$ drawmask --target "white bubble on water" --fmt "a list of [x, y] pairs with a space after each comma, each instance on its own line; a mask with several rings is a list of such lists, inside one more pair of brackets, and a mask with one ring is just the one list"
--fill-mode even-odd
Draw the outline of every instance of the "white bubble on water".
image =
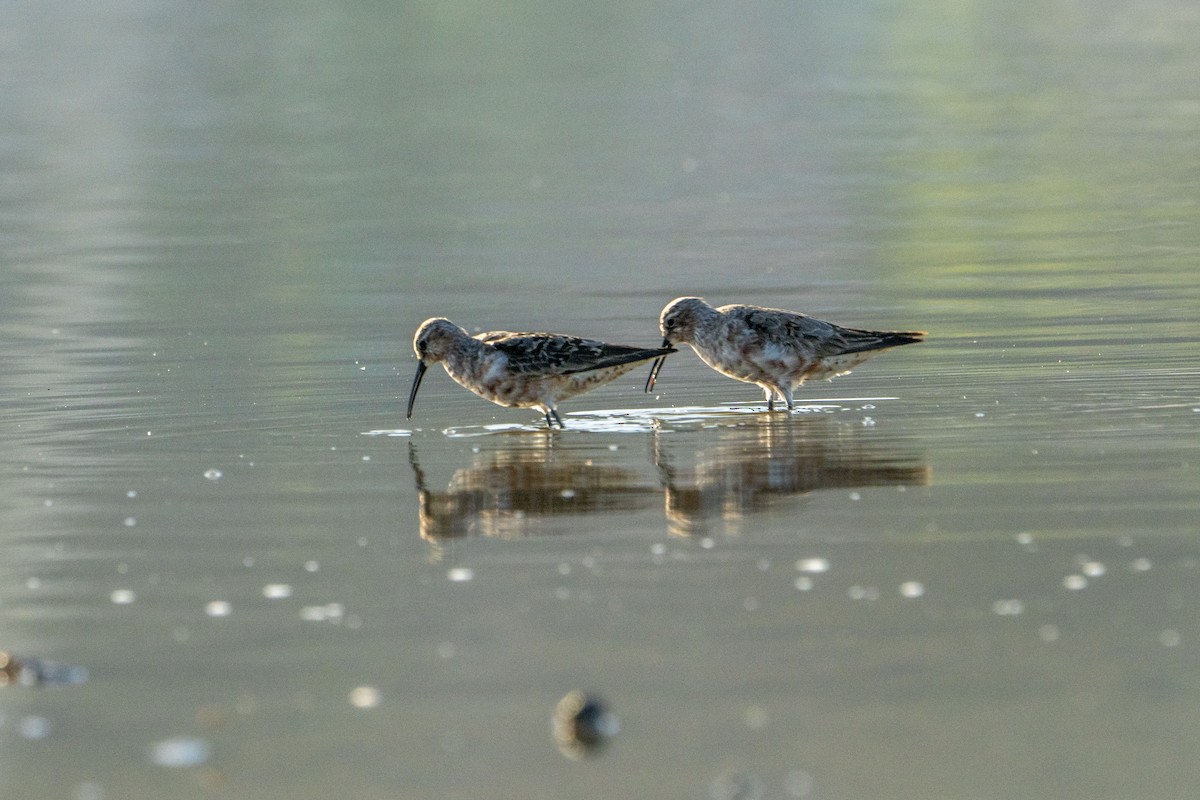
[[213, 481], [219, 480], [223, 475], [222, 471], [214, 468], [210, 468], [203, 473], [203, 476], [207, 479]]
[[18, 724], [18, 732], [21, 737], [28, 740], [39, 740], [47, 738], [50, 734], [51, 730], [50, 722], [46, 717], [35, 715], [29, 715], [21, 718]]
[[106, 796], [105, 790], [102, 784], [94, 781], [87, 781], [77, 784], [75, 787], [72, 800], [105, 800]]
[[305, 621], [322, 622], [330, 622], [337, 623], [341, 622], [344, 616], [344, 606], [340, 603], [333, 602], [322, 605], [305, 606], [300, 611], [300, 618]]
[[1171, 629], [1165, 629], [1159, 633], [1159, 642], [1165, 647], [1176, 647], [1181, 643], [1182, 639], [1181, 635], [1177, 630]]
[[205, 606], [204, 611], [207, 616], [215, 618], [227, 617], [232, 613], [232, 605], [228, 601], [220, 600], [214, 600], [209, 602]]
[[1015, 616], [1024, 613], [1024, 603], [1019, 599], [1011, 598], [997, 600], [993, 603], [992, 608], [993, 613], [999, 616]]
[[854, 585], [848, 588], [848, 596], [853, 600], [862, 600], [873, 601], [878, 600], [880, 596], [880, 592], [878, 588], [873, 586]]
[[1058, 641], [1060, 634], [1059, 628], [1053, 624], [1043, 624], [1038, 630], [1038, 636], [1043, 642], [1050, 643]]
[[1078, 591], [1086, 588], [1088, 582], [1085, 576], [1077, 574], [1071, 574], [1064, 577], [1062, 581], [1064, 588], [1073, 591]]
[[755, 730], [765, 728], [770, 722], [770, 713], [764, 708], [757, 705], [750, 705], [745, 708], [743, 712], [743, 721], [746, 727]]
[[197, 737], [180, 736], [162, 740], [153, 744], [150, 749], [150, 759], [155, 765], [171, 768], [182, 768], [196, 766], [207, 762], [211, 755], [211, 746], [207, 740]]
[[466, 567], [455, 567], [448, 570], [447, 577], [450, 581], [459, 583], [472, 581], [475, 575], [473, 569]]
[[753, 772], [726, 772], [713, 779], [708, 786], [708, 793], [711, 800], [761, 800], [764, 796], [764, 787], [761, 778]]
[[811, 775], [804, 770], [800, 769], [789, 771], [784, 777], [784, 787], [785, 791], [789, 797], [798, 798], [806, 798], [812, 795], [814, 788], [814, 781]]
[[354, 707], [362, 709], [368, 709], [377, 707], [380, 703], [382, 699], [382, 694], [378, 688], [371, 686], [360, 686], [355, 688], [350, 692], [349, 701]]

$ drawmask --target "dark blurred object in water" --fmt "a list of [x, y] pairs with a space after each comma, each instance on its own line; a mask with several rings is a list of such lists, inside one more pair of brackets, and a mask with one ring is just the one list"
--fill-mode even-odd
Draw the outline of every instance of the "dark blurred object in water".
[[560, 751], [569, 758], [575, 759], [598, 752], [619, 729], [619, 719], [607, 709], [601, 699], [580, 690], [573, 690], [565, 695], [557, 704], [553, 718], [553, 734]]
[[19, 658], [5, 651], [0, 651], [0, 686], [16, 685], [27, 686], [69, 685], [85, 683], [88, 678], [88, 672], [85, 667], [42, 661], [35, 658]]

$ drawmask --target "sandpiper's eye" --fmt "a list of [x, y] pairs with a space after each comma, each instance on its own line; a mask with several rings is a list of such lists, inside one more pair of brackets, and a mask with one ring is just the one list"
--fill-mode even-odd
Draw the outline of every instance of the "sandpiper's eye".
[[673, 328], [675, 324], [675, 318], [667, 318], [663, 323], [664, 327], [669, 330]]

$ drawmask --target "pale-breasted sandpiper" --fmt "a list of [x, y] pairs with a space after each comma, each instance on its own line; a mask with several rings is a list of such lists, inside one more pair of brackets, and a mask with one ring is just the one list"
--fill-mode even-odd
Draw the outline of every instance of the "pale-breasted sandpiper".
[[609, 382], [633, 369], [638, 364], [676, 351], [674, 347], [646, 348], [618, 345], [560, 334], [493, 331], [472, 336], [459, 326], [444, 318], [430, 318], [421, 324], [415, 333], [413, 345], [418, 365], [409, 396], [406, 417], [411, 418], [414, 401], [424, 373], [430, 365], [441, 363], [451, 378], [477, 395], [504, 407], [537, 408], [544, 413], [548, 426], [564, 427], [557, 410], [558, 402]]
[[[920, 331], [890, 332], [847, 328], [800, 313], [751, 305], [727, 305], [715, 308], [699, 297], [680, 297], [668, 303], [661, 313], [660, 324], [664, 346], [687, 343], [707, 365], [728, 377], [758, 385], [765, 393], [768, 410], [773, 410], [776, 399], [784, 401], [789, 410], [794, 408], [793, 391], [808, 379], [829, 379], [846, 373], [883, 349], [919, 342], [926, 334]], [[660, 356], [654, 363], [646, 384], [647, 393], [653, 388], [664, 359]]]

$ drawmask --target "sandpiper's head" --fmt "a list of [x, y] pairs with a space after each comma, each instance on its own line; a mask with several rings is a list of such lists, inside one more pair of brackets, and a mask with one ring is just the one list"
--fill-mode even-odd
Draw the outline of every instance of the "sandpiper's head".
[[418, 360], [417, 370], [410, 391], [405, 418], [411, 418], [416, 395], [425, 372], [430, 365], [438, 363], [444, 360], [454, 341], [470, 337], [464, 330], [447, 319], [438, 317], [427, 319], [418, 328], [414, 336], [413, 345], [414, 352]]
[[421, 324], [416, 331], [413, 341], [414, 354], [425, 366], [443, 361], [451, 343], [458, 339], [470, 337], [462, 328], [445, 318], [438, 317], [428, 319]]
[[703, 299], [696, 297], [679, 297], [667, 304], [660, 315], [660, 330], [664, 337], [664, 346], [677, 343], [688, 343], [693, 341], [696, 324], [705, 314], [714, 310]]

